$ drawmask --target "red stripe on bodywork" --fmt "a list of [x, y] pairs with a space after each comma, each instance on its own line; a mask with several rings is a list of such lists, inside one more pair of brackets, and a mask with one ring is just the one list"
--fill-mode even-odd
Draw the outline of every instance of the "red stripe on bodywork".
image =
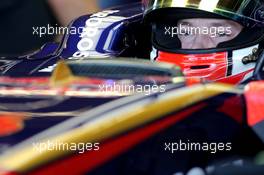
[[248, 84], [245, 89], [245, 94], [247, 109], [247, 116], [248, 124], [251, 126], [253, 126], [262, 121], [264, 121], [264, 81], [256, 81], [258, 82], [253, 82]]
[[89, 172], [101, 165], [130, 149], [134, 146], [138, 144], [146, 139], [167, 128], [182, 120], [187, 117], [191, 114], [203, 108], [207, 104], [200, 104], [189, 108], [183, 111], [155, 122], [144, 127], [131, 132], [109, 141], [101, 145], [99, 151], [94, 151], [86, 152], [82, 154], [75, 154], [62, 160], [56, 161], [49, 165], [33, 172], [32, 174], [36, 175], [40, 175], [67, 174], [81, 174]]
[[243, 103], [240, 96], [232, 96], [225, 100], [223, 104], [217, 109], [218, 111], [223, 113], [229, 116], [235, 120], [236, 122], [241, 123], [243, 122]]
[[23, 130], [24, 128], [24, 120], [27, 118], [25, 114], [17, 113], [13, 112], [15, 113], [0, 113], [0, 138], [2, 137], [6, 137], [19, 132]]

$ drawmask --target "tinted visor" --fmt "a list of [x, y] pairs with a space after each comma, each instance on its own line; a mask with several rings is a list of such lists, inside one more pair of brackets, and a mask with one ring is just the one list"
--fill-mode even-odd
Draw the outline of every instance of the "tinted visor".
[[[232, 27], [228, 26], [213, 26], [215, 22], [215, 24], [221, 24], [221, 20], [216, 20], [212, 19], [212, 24], [209, 22], [207, 22], [207, 26], [200, 25], [199, 27], [195, 26], [192, 26], [188, 24], [184, 24], [186, 21], [191, 23], [192, 22], [201, 24], [208, 19], [199, 20], [195, 19], [184, 19], [174, 23], [152, 23], [152, 44], [158, 49], [164, 51], [179, 53], [190, 53], [200, 51], [206, 53], [214, 52], [218, 51], [231, 50], [251, 46], [256, 44], [260, 42], [264, 39], [264, 28], [244, 28], [238, 31]], [[183, 25], [180, 24], [183, 23]]]
[[153, 24], [153, 37], [154, 41], [165, 48], [174, 49], [172, 48], [191, 49], [208, 49], [223, 47], [223, 43], [227, 43], [231, 41], [237, 37], [242, 32], [243, 28], [241, 25], [233, 21], [224, 19], [217, 19], [211, 18], [201, 19], [192, 18], [188, 19], [184, 19], [178, 20], [175, 24], [165, 23], [157, 23]]

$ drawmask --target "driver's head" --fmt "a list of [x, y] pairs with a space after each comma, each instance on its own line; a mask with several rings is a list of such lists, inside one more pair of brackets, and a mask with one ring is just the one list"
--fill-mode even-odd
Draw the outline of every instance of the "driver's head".
[[[195, 76], [199, 76], [215, 80], [231, 76], [253, 68], [257, 57], [256, 49], [258, 52], [263, 48], [264, 34], [264, 4], [263, 0], [243, 0], [239, 1], [235, 0], [144, 0], [145, 9], [144, 18], [145, 22], [151, 26], [152, 32], [152, 44], [153, 50], [150, 56], [152, 60], [169, 62], [177, 64], [181, 67], [186, 75]], [[243, 59], [246, 57], [250, 59]]]

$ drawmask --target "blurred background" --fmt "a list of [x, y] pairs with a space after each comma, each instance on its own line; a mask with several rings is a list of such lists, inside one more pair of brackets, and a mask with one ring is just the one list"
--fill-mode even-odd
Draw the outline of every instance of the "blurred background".
[[50, 25], [51, 26], [67, 26], [71, 20], [85, 14], [93, 13], [101, 10], [123, 4], [135, 2], [139, 2], [139, 0], [70, 0], [1, 0], [0, 3], [0, 49], [0, 56], [13, 55], [24, 54], [39, 48], [46, 42], [53, 41], [59, 37], [51, 35], [45, 35], [41, 37], [37, 35], [33, 35], [33, 27], [38, 27]]

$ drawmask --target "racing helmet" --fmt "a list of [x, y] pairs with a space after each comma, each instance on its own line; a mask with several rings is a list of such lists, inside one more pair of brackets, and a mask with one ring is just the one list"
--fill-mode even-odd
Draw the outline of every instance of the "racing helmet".
[[[143, 0], [144, 12], [144, 21], [151, 25], [152, 33], [152, 45], [151, 60], [174, 63], [181, 67], [186, 77], [197, 77], [215, 81], [221, 81], [231, 83], [238, 83], [252, 75], [256, 62], [260, 54], [263, 50], [264, 32], [264, 0]], [[182, 42], [187, 40], [180, 40], [181, 36], [190, 35], [190, 31], [195, 31], [186, 28], [197, 29], [196, 27], [191, 28], [189, 24], [185, 24], [184, 33], [180, 33], [179, 23], [185, 19], [190, 19], [199, 24], [200, 20], [207, 21], [211, 19], [216, 19], [231, 22], [237, 25], [241, 26], [241, 30], [230, 40], [219, 42], [216, 46], [205, 48], [206, 47], [186, 48], [182, 47]], [[212, 35], [212, 27], [205, 30], [200, 28], [196, 31]], [[222, 37], [225, 32], [222, 25], [222, 33], [216, 30], [216, 26], [213, 30], [218, 32], [215, 36]]]

